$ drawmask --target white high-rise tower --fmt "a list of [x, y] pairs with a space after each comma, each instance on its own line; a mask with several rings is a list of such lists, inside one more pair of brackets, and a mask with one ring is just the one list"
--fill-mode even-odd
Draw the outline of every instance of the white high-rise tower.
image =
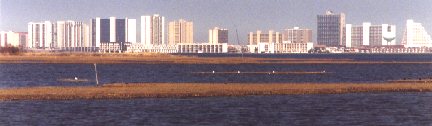
[[166, 44], [165, 41], [165, 26], [164, 17], [157, 14], [156, 14], [152, 16], [141, 16], [141, 43], [147, 45], [147, 46], [154, 45], [162, 45]]

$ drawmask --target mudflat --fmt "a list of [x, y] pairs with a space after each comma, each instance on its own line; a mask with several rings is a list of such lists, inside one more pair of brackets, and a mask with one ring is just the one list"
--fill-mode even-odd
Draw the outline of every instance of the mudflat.
[[238, 96], [261, 95], [288, 95], [311, 94], [331, 94], [354, 93], [374, 93], [397, 92], [432, 92], [432, 83], [369, 83], [365, 84], [345, 83], [337, 83], [321, 84], [305, 83], [301, 84], [285, 83], [262, 84], [230, 83], [131, 83], [127, 84], [119, 83], [113, 84], [106, 84], [102, 86], [57, 86], [35, 87], [10, 88], [0, 89], [0, 100], [62, 100], [85, 99], [122, 99], [145, 98], [166, 98], [189, 97], [203, 97], [226, 96]]

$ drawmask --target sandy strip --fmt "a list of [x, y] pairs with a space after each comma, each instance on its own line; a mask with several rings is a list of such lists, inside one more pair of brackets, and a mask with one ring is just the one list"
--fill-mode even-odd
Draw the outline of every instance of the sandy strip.
[[14, 88], [0, 89], [0, 100], [61, 100], [84, 99], [122, 99], [145, 98], [167, 98], [190, 97], [201, 97], [224, 96], [238, 96], [261, 95], [283, 95], [306, 94], [331, 94], [354, 93], [362, 93], [373, 92], [377, 93], [384, 92], [432, 92], [432, 83], [386, 83], [364, 84], [341, 83], [333, 84], [250, 84], [230, 83], [226, 84], [220, 83], [212, 84], [214, 83], [136, 83], [134, 84], [107, 84], [99, 87], [93, 86], [65, 87], [56, 86], [44, 87], [36, 87]]

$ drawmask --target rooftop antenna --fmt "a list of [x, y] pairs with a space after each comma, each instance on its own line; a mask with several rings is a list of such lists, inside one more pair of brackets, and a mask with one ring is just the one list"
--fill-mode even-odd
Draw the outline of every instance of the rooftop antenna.
[[240, 45], [240, 50], [242, 59], [243, 64], [244, 62], [243, 52], [243, 48], [240, 44], [239, 41], [238, 32], [236, 27], [236, 34], [237, 40], [237, 44]]

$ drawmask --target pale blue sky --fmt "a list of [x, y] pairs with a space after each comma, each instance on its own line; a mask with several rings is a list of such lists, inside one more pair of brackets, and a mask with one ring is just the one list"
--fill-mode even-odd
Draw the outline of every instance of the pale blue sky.
[[325, 10], [332, 10], [338, 13], [343, 11], [346, 15], [347, 23], [359, 25], [363, 22], [370, 22], [373, 24], [380, 24], [385, 23], [397, 25], [398, 39], [399, 43], [407, 19], [412, 19], [423, 24], [430, 34], [432, 30], [432, 0], [1, 0], [0, 5], [0, 30], [27, 31], [27, 23], [32, 21], [35, 22], [48, 20], [52, 21], [65, 20], [69, 20], [84, 21], [88, 23], [91, 18], [98, 17], [107, 17], [114, 16], [118, 18], [124, 18], [126, 17], [138, 19], [142, 15], [151, 15], [157, 13], [165, 17], [167, 22], [182, 18], [194, 22], [194, 39], [198, 42], [206, 42], [208, 38], [208, 29], [217, 26], [229, 29], [229, 42], [235, 44], [236, 40], [235, 30], [238, 29], [240, 41], [244, 42], [247, 41], [246, 37], [248, 32], [259, 30], [265, 31], [271, 29], [278, 31], [296, 26], [313, 29], [314, 40], [316, 36], [316, 15], [325, 13]]

